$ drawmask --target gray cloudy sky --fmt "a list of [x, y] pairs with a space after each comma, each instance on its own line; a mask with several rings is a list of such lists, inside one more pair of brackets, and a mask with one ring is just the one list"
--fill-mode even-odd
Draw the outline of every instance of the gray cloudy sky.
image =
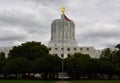
[[17, 45], [23, 42], [28, 41], [40, 41], [45, 44], [46, 44], [46, 46], [50, 39], [51, 22], [55, 19], [56, 19], [60, 18], [61, 12], [61, 6], [65, 5], [66, 10], [65, 12], [66, 16], [73, 20], [76, 26], [76, 39], [78, 43], [79, 46], [93, 46], [96, 48], [114, 47], [116, 44], [120, 43], [120, 0], [0, 0], [0, 47], [3, 47]]

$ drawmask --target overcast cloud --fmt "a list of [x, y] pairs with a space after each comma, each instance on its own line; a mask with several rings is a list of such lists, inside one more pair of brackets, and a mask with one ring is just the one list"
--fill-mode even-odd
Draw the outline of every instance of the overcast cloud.
[[3, 47], [17, 45], [23, 42], [30, 41], [39, 41], [46, 45], [49, 42], [51, 34], [50, 32], [51, 30], [51, 22], [55, 19], [59, 19], [61, 14], [61, 6], [65, 5], [66, 10], [65, 12], [66, 16], [74, 21], [76, 28], [76, 39], [78, 43], [79, 46], [93, 46], [96, 48], [100, 48], [113, 47], [117, 44], [120, 43], [120, 0], [0, 0], [0, 47]]

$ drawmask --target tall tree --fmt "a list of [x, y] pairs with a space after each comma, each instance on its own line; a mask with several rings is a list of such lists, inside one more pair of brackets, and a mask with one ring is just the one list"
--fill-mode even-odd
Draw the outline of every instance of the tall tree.
[[30, 63], [27, 59], [23, 58], [14, 58], [16, 59], [9, 60], [7, 61], [5, 67], [4, 65], [3, 71], [4, 73], [13, 74], [17, 76], [19, 74], [25, 75], [23, 74], [28, 73], [29, 73], [30, 69]]
[[86, 69], [85, 65], [86, 67], [85, 62], [90, 59], [89, 55], [86, 54], [76, 53], [75, 52], [74, 56], [68, 57], [70, 58], [65, 59], [65, 70], [69, 75], [71, 78], [78, 79], [82, 76], [83, 76], [87, 73], [86, 72], [85, 69], [86, 71], [85, 67]]
[[39, 57], [41, 57], [45, 56], [49, 54], [49, 51], [46, 46], [42, 44], [39, 42], [31, 41], [33, 42], [29, 42], [23, 43], [22, 44], [18, 46], [14, 46], [12, 50], [10, 50], [9, 54], [9, 58], [23, 57], [29, 60], [33, 60]]
[[0, 60], [5, 60], [5, 54], [6, 53], [2, 52], [0, 54]]
[[40, 58], [38, 58], [33, 61], [32, 68], [32, 72], [37, 73], [41, 73], [43, 78], [45, 79], [49, 78], [50, 79], [55, 79], [55, 76], [57, 76], [57, 73], [60, 72], [61, 66], [61, 59], [57, 56], [48, 55], [48, 56]]
[[100, 59], [105, 59], [111, 61], [113, 63], [115, 63], [116, 57], [116, 50], [113, 50], [113, 51], [109, 48], [107, 48], [103, 50], [100, 56]]
[[120, 44], [118, 44], [114, 47], [117, 48], [120, 50]]
[[103, 50], [100, 56], [100, 58], [110, 59], [112, 55], [112, 50], [111, 52], [110, 48], [107, 48]]

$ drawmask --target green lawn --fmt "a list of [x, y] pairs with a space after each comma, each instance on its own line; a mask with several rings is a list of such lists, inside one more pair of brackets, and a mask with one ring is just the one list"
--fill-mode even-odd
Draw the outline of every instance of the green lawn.
[[[50, 81], [36, 80], [0, 80], [0, 83], [56, 83], [56, 81]], [[81, 80], [77, 81], [70, 81], [66, 83], [120, 83], [120, 80]]]
[[55, 83], [53, 81], [49, 81], [37, 80], [0, 80], [0, 83]]
[[81, 80], [79, 81], [70, 81], [70, 83], [120, 83], [120, 80]]

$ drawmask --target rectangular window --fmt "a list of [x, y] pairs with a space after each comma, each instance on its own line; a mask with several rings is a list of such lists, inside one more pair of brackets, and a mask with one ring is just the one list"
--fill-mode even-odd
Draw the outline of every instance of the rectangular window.
[[80, 48], [81, 52], [83, 49], [84, 48]]
[[70, 51], [70, 48], [67, 48], [67, 51]]
[[64, 49], [65, 48], [61, 48], [62, 52]]
[[74, 51], [76, 51], [76, 48], [74, 48]]
[[61, 57], [64, 57], [64, 54], [61, 54]]
[[55, 50], [58, 50], [58, 48], [55, 48]]
[[67, 54], [68, 59], [70, 56], [70, 54]]
[[86, 48], [87, 51], [89, 51], [89, 48]]
[[48, 49], [51, 50], [51, 48]]

